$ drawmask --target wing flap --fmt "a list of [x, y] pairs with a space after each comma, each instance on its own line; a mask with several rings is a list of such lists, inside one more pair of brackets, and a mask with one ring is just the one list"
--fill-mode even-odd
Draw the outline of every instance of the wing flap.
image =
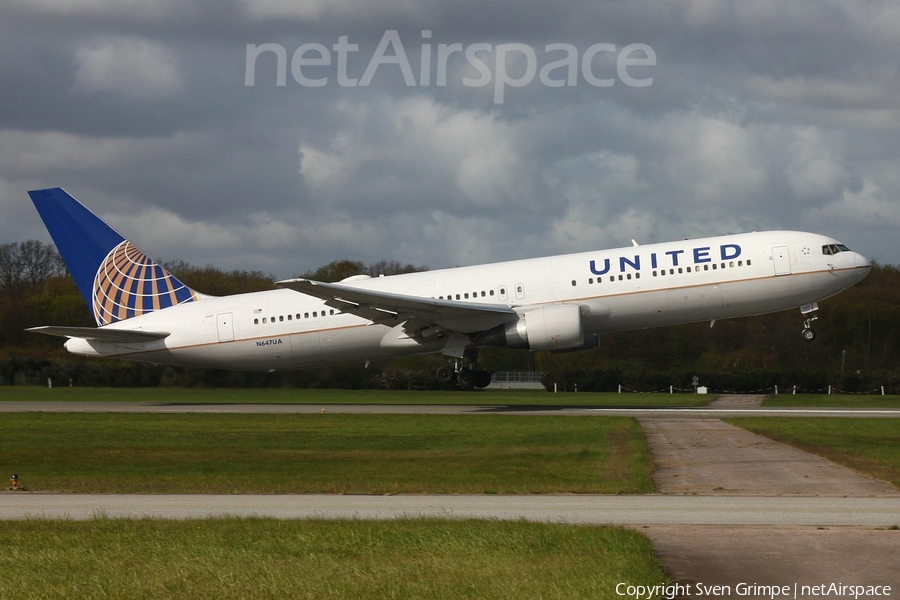
[[364, 289], [340, 284], [326, 283], [303, 279], [294, 279], [277, 282], [279, 286], [322, 299], [327, 305], [378, 323], [402, 322], [412, 320], [421, 327], [433, 323], [451, 330], [467, 333], [483, 331], [518, 318], [517, 312], [505, 305], [463, 302], [411, 296], [376, 290]]
[[70, 338], [76, 338], [114, 343], [133, 343], [153, 341], [163, 339], [169, 336], [170, 332], [156, 332], [115, 328], [102, 328], [55, 326], [42, 326], [26, 329], [32, 332]]

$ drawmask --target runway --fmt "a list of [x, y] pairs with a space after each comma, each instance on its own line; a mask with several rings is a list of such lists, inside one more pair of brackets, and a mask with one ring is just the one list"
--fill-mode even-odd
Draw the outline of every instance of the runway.
[[468, 518], [536, 521], [575, 524], [748, 526], [752, 525], [889, 527], [900, 524], [900, 497], [751, 497], [642, 495], [638, 496], [568, 495], [205, 495], [72, 494], [9, 492], [0, 495], [0, 519], [59, 518], [81, 520], [99, 517], [183, 519], [229, 516], [289, 519], [392, 519], [413, 517]]
[[623, 416], [639, 418], [694, 419], [716, 419], [746, 416], [799, 417], [900, 418], [900, 407], [884, 409], [860, 408], [783, 408], [712, 406], [702, 407], [619, 407], [535, 405], [518, 406], [476, 405], [338, 404], [221, 404], [203, 403], [193, 404], [106, 402], [0, 402], [0, 413], [45, 412], [66, 413], [201, 414], [339, 414], [361, 414], [482, 415], [489, 414], [539, 416], [555, 415], [562, 416]]

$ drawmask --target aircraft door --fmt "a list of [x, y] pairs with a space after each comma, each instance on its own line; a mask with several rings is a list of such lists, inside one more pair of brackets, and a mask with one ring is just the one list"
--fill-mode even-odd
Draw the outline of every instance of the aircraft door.
[[789, 251], [787, 246], [779, 246], [773, 248], [772, 253], [775, 275], [784, 275], [791, 274], [791, 265]]
[[322, 350], [320, 336], [318, 331], [311, 331], [313, 332], [294, 334], [290, 336], [291, 348], [295, 364], [300, 365], [323, 362], [324, 358]]
[[232, 318], [232, 313], [220, 313], [216, 315], [218, 339], [219, 342], [226, 342], [234, 340], [234, 332]]

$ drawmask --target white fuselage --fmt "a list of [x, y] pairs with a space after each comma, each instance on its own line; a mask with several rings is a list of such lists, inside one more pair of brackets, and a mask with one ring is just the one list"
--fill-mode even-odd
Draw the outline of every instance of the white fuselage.
[[[862, 279], [871, 268], [868, 259], [852, 251], [824, 254], [823, 247], [838, 244], [830, 237], [805, 232], [771, 231], [648, 245], [374, 278], [345, 282], [346, 286], [410, 296], [484, 304], [504, 304], [522, 312], [538, 306], [573, 304], [581, 305], [584, 333], [589, 334], [755, 315], [794, 308], [830, 297]], [[379, 324], [325, 305], [324, 301], [289, 289], [211, 298], [167, 308], [108, 326], [171, 333], [163, 340], [127, 344], [71, 339], [65, 345], [73, 353], [90, 356], [107, 356], [152, 362], [247, 370], [283, 370], [441, 351], [441, 344], [390, 344], [392, 324]]]

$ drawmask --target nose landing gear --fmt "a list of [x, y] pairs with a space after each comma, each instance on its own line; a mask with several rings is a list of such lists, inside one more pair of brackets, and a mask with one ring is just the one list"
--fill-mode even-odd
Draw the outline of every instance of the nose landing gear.
[[800, 307], [801, 313], [806, 316], [801, 334], [804, 341], [810, 342], [814, 341], [816, 337], [816, 333], [810, 324], [818, 319], [818, 315], [810, 314], [818, 310], [818, 306], [817, 301]]
[[810, 327], [810, 321], [814, 319], [807, 319], [807, 320], [801, 333], [802, 338], [807, 342], [811, 342], [815, 340], [816, 334], [815, 330]]

